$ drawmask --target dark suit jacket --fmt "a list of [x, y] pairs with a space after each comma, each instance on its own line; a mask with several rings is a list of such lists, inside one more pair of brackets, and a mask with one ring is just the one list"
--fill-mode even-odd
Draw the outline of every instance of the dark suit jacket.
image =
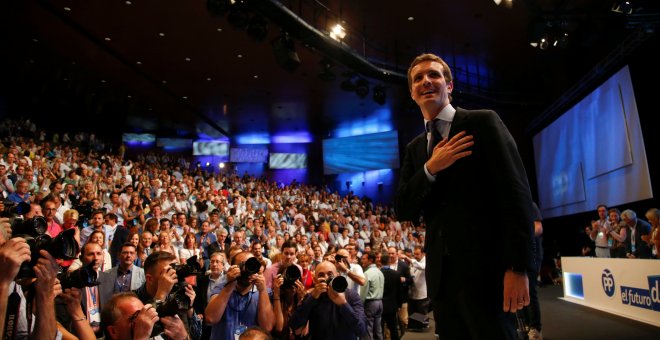
[[[118, 267], [115, 266], [107, 271], [99, 273], [98, 281], [99, 285], [100, 301], [102, 307], [114, 294], [115, 282], [117, 278], [117, 271]], [[141, 286], [146, 282], [146, 277], [143, 268], [133, 265], [131, 269], [131, 284], [129, 290], [131, 291], [135, 290]]]
[[457, 161], [448, 168], [438, 173], [434, 184], [428, 181], [423, 166], [427, 159], [427, 142], [426, 133], [422, 133], [407, 145], [401, 172], [396, 205], [399, 220], [417, 221], [419, 215], [423, 214], [427, 227], [425, 246], [428, 270], [426, 276], [429, 296], [433, 299], [437, 296], [442, 278], [443, 258], [450, 261], [454, 271], [461, 274], [447, 279], [467, 282], [479, 280], [485, 285], [481, 277], [487, 277], [490, 283], [502, 286], [503, 272], [512, 267], [533, 271], [531, 247], [534, 219], [531, 194], [526, 174], [514, 140], [496, 113], [489, 110], [468, 111], [458, 107], [449, 132], [449, 139], [462, 130], [474, 136], [474, 145], [470, 148], [472, 155]]
[[635, 250], [634, 254], [636, 258], [642, 258], [646, 259], [651, 258], [652, 254], [651, 249], [646, 242], [642, 240], [642, 235], [649, 235], [651, 230], [651, 225], [647, 222], [638, 218], [637, 217], [637, 222], [634, 228], [635, 230]]
[[117, 225], [109, 251], [113, 267], [117, 266], [119, 253], [123, 244], [127, 241], [127, 238], [130, 232], [127, 228], [121, 225]]
[[380, 268], [384, 276], [384, 291], [382, 300], [383, 306], [383, 313], [395, 313], [401, 305], [403, 301], [402, 299], [403, 291], [402, 286], [400, 280], [400, 274], [393, 270], [389, 268]]
[[405, 261], [399, 260], [397, 264], [397, 268], [396, 272], [405, 279], [405, 282], [398, 281], [402, 287], [403, 297], [402, 295], [403, 302], [408, 302], [408, 288], [412, 285], [413, 281], [410, 270], [409, 266]]

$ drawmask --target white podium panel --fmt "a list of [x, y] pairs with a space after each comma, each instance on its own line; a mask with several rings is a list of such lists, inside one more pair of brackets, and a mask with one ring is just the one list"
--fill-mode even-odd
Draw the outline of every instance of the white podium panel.
[[580, 257], [561, 257], [564, 285], [564, 300], [654, 325], [660, 327], [660, 260], [626, 259], [611, 259]]

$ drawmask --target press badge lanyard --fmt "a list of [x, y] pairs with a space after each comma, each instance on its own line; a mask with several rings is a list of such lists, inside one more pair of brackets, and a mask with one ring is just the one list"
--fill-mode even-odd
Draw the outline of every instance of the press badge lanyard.
[[12, 292], [8, 299], [5, 324], [4, 326], [5, 332], [3, 339], [6, 340], [11, 340], [15, 339], [17, 327], [18, 327], [18, 320], [20, 309], [21, 298], [18, 292], [17, 288], [15, 283], [13, 294]]

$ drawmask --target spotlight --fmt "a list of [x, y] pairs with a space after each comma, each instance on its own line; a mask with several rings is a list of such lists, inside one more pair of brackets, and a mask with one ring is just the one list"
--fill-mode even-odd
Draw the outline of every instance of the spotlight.
[[273, 40], [272, 44], [277, 63], [283, 68], [288, 71], [291, 72], [295, 71], [300, 65], [301, 61], [296, 51], [295, 52], [294, 42], [287, 33], [283, 33], [283, 34]]
[[318, 76], [321, 80], [328, 81], [330, 82], [335, 80], [336, 76], [332, 71], [333, 64], [329, 59], [325, 58], [320, 62], [320, 63], [321, 70]]
[[365, 98], [369, 93], [369, 85], [368, 83], [365, 79], [362, 78], [358, 79], [356, 83], [356, 87], [355, 91], [357, 95], [361, 98]]
[[385, 87], [381, 85], [375, 85], [373, 89], [373, 97], [372, 97], [375, 102], [380, 105], [384, 105], [386, 101], [386, 98]]
[[210, 162], [206, 162], [206, 167], [209, 167], [210, 166]]
[[199, 168], [201, 167], [201, 162], [199, 161], [197, 162], [196, 163], [196, 167]]
[[230, 6], [231, 5], [230, 0], [207, 0], [207, 6], [208, 10], [214, 14], [219, 15], [224, 15], [228, 10]]
[[546, 38], [542, 38], [539, 44], [539, 48], [542, 50], [546, 50], [549, 46], [549, 43], [547, 39]]
[[237, 0], [230, 6], [229, 13], [227, 19], [228, 22], [238, 29], [244, 30], [248, 27], [249, 21], [249, 16], [247, 8], [247, 4], [242, 0]]
[[225, 167], [225, 163], [224, 162], [220, 162], [219, 165], [218, 165], [220, 169], [224, 168]]
[[268, 32], [267, 29], [267, 21], [261, 15], [255, 14], [250, 20], [247, 28], [247, 32], [249, 36], [258, 41], [263, 41], [266, 37]]
[[338, 24], [337, 24], [331, 29], [330, 33], [330, 37], [336, 41], [340, 41], [344, 39], [346, 35], [346, 32], [342, 25]]
[[562, 48], [566, 48], [568, 45], [568, 33], [564, 33], [558, 38], [557, 43], [557, 47]]
[[611, 11], [628, 15], [630, 15], [636, 12], [640, 9], [641, 6], [634, 0], [616, 0], [613, 4], [611, 10]]

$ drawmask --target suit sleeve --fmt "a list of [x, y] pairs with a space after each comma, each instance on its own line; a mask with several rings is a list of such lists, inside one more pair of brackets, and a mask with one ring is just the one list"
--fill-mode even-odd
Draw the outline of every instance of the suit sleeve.
[[504, 124], [496, 113], [487, 110], [480, 125], [485, 129], [479, 136], [484, 140], [475, 140], [475, 143], [480, 143], [485, 146], [484, 156], [486, 161], [485, 168], [494, 172], [492, 182], [491, 201], [494, 205], [503, 229], [499, 232], [503, 263], [506, 267], [525, 268], [529, 273], [534, 271], [532, 251], [532, 238], [534, 225], [533, 202], [525, 169], [513, 138]]
[[414, 221], [418, 219], [424, 199], [431, 191], [431, 184], [427, 178], [422, 166], [415, 168], [415, 161], [416, 154], [415, 149], [419, 143], [423, 143], [422, 136], [420, 135], [408, 144], [406, 148], [404, 159], [401, 169], [399, 185], [395, 203], [397, 216], [400, 221]]

